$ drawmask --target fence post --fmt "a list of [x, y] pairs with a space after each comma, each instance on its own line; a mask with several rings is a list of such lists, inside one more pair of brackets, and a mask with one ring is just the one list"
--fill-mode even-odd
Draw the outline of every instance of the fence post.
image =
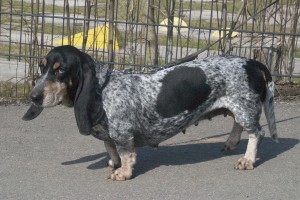
[[154, 16], [154, 1], [152, 0], [145, 0], [144, 5], [144, 10], [145, 22], [147, 25], [148, 26], [144, 26], [144, 35], [146, 43], [145, 48], [145, 58], [146, 64], [157, 65], [158, 63], [158, 46], [157, 35], [155, 31], [155, 28], [154, 23], [155, 25]]
[[86, 45], [88, 37], [88, 33], [90, 22], [91, 5], [91, 1], [90, 0], [86, 0], [85, 2], [84, 21], [83, 34], [82, 51], [85, 52], [86, 50]]
[[[29, 45], [30, 51], [29, 49], [31, 55], [36, 56], [38, 51], [38, 37], [37, 39], [38, 32], [39, 20], [39, 16], [37, 16], [32, 20], [33, 32], [31, 38], [31, 44]], [[31, 85], [34, 86], [35, 84], [35, 69], [36, 59], [34, 58], [30, 58], [29, 61], [29, 71], [30, 77], [32, 81]], [[35, 3], [36, 9], [35, 11], [34, 6], [34, 4], [32, 4], [31, 8], [32, 12], [32, 16], [35, 13], [39, 13], [40, 0], [36, 0], [36, 5]]]
[[[292, 75], [292, 74], [294, 70], [295, 64], [295, 60], [296, 40], [296, 36], [294, 35], [291, 36], [290, 45], [291, 45], [289, 50], [288, 53], [288, 67], [287, 65], [289, 75]], [[295, 6], [293, 7], [291, 7], [292, 13], [291, 19], [292, 21], [292, 25], [291, 30], [292, 34], [296, 34], [297, 32], [297, 27], [299, 16], [299, 0], [295, 0]], [[289, 82], [291, 82], [291, 76], [288, 79]]]
[[69, 0], [65, 0], [64, 5], [65, 3], [67, 18], [67, 30], [68, 44], [71, 45], [72, 43], [71, 38], [71, 34], [70, 19], [70, 13]]
[[115, 4], [115, 0], [110, 0], [109, 9], [109, 27], [108, 50], [109, 68], [111, 69], [115, 68], [113, 67], [114, 57], [114, 43], [113, 45], [114, 37], [114, 16]]
[[168, 63], [172, 61], [172, 57], [173, 53], [172, 49], [173, 45], [173, 38], [174, 20], [174, 14], [175, 4], [175, 0], [167, 0], [167, 8], [166, 6], [168, 20], [167, 35], [166, 53], [166, 62]]

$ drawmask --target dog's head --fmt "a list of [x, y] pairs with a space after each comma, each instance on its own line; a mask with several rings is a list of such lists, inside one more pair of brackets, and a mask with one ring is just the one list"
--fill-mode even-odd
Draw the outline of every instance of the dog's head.
[[76, 119], [80, 133], [87, 135], [90, 134], [92, 124], [89, 113], [91, 109], [90, 106], [95, 97], [95, 91], [97, 84], [97, 80], [95, 74], [95, 62], [89, 55], [80, 51], [76, 48], [68, 45], [69, 46], [60, 46], [53, 49], [48, 53], [46, 57], [41, 60], [40, 65], [40, 69], [42, 73], [41, 77], [37, 81], [30, 95], [33, 104], [22, 118], [25, 120], [31, 120], [39, 115], [44, 107], [52, 107], [61, 104], [68, 106], [74, 106]]

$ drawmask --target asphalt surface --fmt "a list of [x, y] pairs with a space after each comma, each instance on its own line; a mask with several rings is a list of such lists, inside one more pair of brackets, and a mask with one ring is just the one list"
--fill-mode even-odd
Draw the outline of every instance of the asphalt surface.
[[59, 107], [45, 109], [41, 115], [33, 121], [25, 122], [20, 119], [29, 106], [23, 105], [0, 106], [0, 200], [35, 200], [70, 199], [74, 200], [121, 199], [202, 199], [206, 200], [213, 199], [247, 199], [280, 200], [299, 199], [300, 193], [300, 148], [299, 144], [300, 134], [300, 100], [291, 102], [276, 102], [277, 123], [280, 140], [278, 145], [270, 139], [264, 116], [261, 122], [266, 132], [266, 136], [261, 145], [258, 154], [257, 167], [253, 170], [244, 171], [234, 170], [234, 163], [244, 154], [247, 143], [247, 134], [243, 132], [243, 137], [238, 147], [230, 152], [226, 153], [220, 152], [231, 128], [232, 118], [217, 117], [210, 121], [202, 121], [198, 126], [194, 126], [188, 129], [186, 134], [181, 133], [161, 144], [157, 150], [147, 147], [137, 149], [138, 161], [135, 167], [133, 179], [123, 182], [112, 181], [106, 178], [110, 173], [110, 169], [106, 165], [108, 158], [102, 141], [97, 140], [90, 136], [83, 136], [78, 133], [72, 108]]

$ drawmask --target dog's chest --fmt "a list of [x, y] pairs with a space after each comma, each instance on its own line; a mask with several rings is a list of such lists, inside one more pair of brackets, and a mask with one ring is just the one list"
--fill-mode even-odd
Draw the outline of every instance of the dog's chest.
[[103, 127], [103, 125], [101, 125], [100, 123], [92, 127], [92, 135], [98, 139], [105, 141], [108, 141], [110, 139], [109, 135], [108, 130]]

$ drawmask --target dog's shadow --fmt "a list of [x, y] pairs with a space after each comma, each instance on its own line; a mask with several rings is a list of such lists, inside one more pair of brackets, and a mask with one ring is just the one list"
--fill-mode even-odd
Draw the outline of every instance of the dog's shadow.
[[[156, 150], [149, 147], [137, 148], [137, 152], [138, 156], [137, 158], [138, 162], [133, 175], [137, 176], [160, 166], [179, 165], [192, 164], [217, 159], [221, 157], [235, 155], [241, 155], [241, 156], [245, 153], [248, 140], [243, 138], [237, 148], [231, 151], [224, 153], [220, 151], [224, 144], [223, 142], [213, 143], [203, 143], [181, 144], [166, 146], [161, 146]], [[287, 138], [283, 138], [279, 139], [279, 143], [275, 143], [269, 138], [265, 138], [260, 145], [260, 149], [258, 151], [258, 158], [256, 165], [257, 166], [269, 160], [274, 158], [283, 153], [292, 149], [295, 145], [299, 143], [299, 139]], [[87, 167], [89, 169], [98, 169], [102, 168], [107, 167], [108, 158], [108, 154], [105, 152], [93, 155], [86, 156], [75, 160], [63, 162], [62, 165], [68, 165], [91, 162], [96, 161]]]

